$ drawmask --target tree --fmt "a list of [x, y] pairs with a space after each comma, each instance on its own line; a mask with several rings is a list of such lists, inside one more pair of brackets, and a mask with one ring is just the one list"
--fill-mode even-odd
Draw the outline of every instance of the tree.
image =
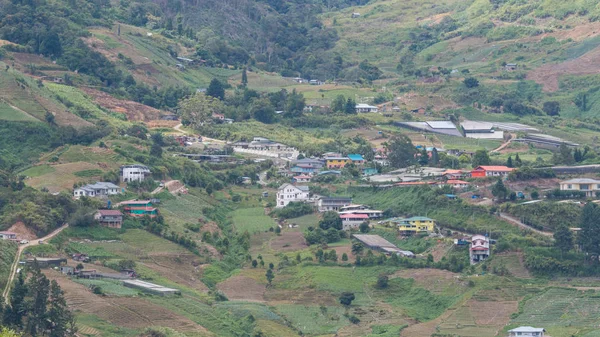
[[589, 109], [587, 95], [586, 93], [578, 93], [575, 98], [574, 101], [575, 105], [580, 109], [581, 112], [586, 111]]
[[344, 96], [343, 95], [339, 95], [335, 97], [331, 104], [331, 108], [333, 112], [337, 113], [341, 113], [345, 111], [345, 106], [346, 100]]
[[259, 99], [254, 99], [250, 108], [250, 112], [255, 119], [261, 122], [266, 124], [270, 124], [274, 122], [275, 116], [275, 110], [271, 104], [270, 100], [266, 98]]
[[479, 81], [476, 79], [472, 77], [467, 77], [469, 78], [465, 78], [463, 82], [466, 87], [469, 88], [473, 88], [479, 86]]
[[275, 277], [272, 269], [268, 269], [266, 272], [266, 276], [265, 274], [269, 286], [271, 285], [274, 278]]
[[474, 168], [479, 166], [486, 165], [490, 165], [491, 161], [489, 157], [488, 152], [485, 150], [481, 149], [476, 151], [472, 159], [472, 165]]
[[431, 156], [430, 161], [433, 166], [438, 166], [440, 160], [439, 158], [439, 154], [437, 148], [434, 147], [431, 153]]
[[361, 233], [368, 233], [370, 229], [369, 224], [366, 220], [365, 222], [363, 222], [359, 225], [359, 229]]
[[424, 166], [428, 165], [429, 159], [428, 153], [425, 147], [424, 146], [420, 152], [420, 154], [418, 157], [418, 161], [419, 165]]
[[521, 167], [522, 165], [522, 161], [518, 153], [517, 153], [515, 157], [515, 161], [514, 163], [515, 167]]
[[55, 124], [55, 115], [48, 111], [46, 111], [45, 116], [45, 120], [50, 124]]
[[558, 227], [555, 231], [553, 236], [555, 240], [554, 245], [556, 248], [560, 250], [562, 254], [569, 252], [573, 247], [573, 234], [571, 230], [567, 226], [563, 224]]
[[292, 93], [288, 94], [285, 102], [285, 117], [298, 117], [302, 116], [306, 104], [304, 96], [300, 93], [298, 93], [295, 88]]
[[566, 144], [562, 143], [559, 148], [559, 157], [560, 163], [568, 165], [572, 165], [575, 161], [571, 150]]
[[274, 264], [273, 263], [269, 263], [268, 267], [269, 265], [269, 269], [272, 269], [270, 270], [274, 269]]
[[379, 274], [376, 285], [376, 288], [381, 289], [387, 288], [389, 283], [389, 277], [385, 274], [381, 273], [383, 274]]
[[217, 79], [213, 78], [210, 83], [209, 86], [206, 91], [206, 95], [211, 96], [220, 100], [224, 100], [225, 92], [223, 84]]
[[516, 192], [512, 191], [511, 191], [509, 195], [509, 200], [514, 202], [515, 200], [516, 202], [517, 197]]
[[350, 98], [348, 98], [345, 104], [344, 109], [344, 113], [349, 114], [356, 114], [356, 102], [354, 99]]
[[50, 326], [50, 332], [49, 337], [56, 337], [75, 336], [77, 331], [73, 331], [72, 326], [75, 326], [73, 314], [69, 310], [64, 295], [57, 282], [53, 280], [50, 286], [49, 308], [48, 313], [48, 322]]
[[333, 248], [328, 254], [327, 259], [332, 261], [337, 262], [338, 258], [336, 251]]
[[180, 106], [180, 113], [183, 124], [188, 124], [195, 128], [197, 128], [212, 120], [212, 115], [218, 113], [222, 113], [224, 109], [223, 103], [219, 100], [211, 96], [208, 96], [202, 93], [195, 93], [194, 95], [181, 101]]
[[359, 242], [353, 242], [352, 245], [352, 249], [351, 247], [352, 254], [357, 255], [359, 255], [364, 250], [364, 246]]
[[589, 202], [584, 206], [581, 217], [581, 231], [577, 237], [583, 251], [593, 256], [600, 256], [600, 220], [600, 208], [597, 204]]
[[154, 157], [161, 158], [162, 158], [162, 153], [163, 151], [161, 146], [156, 143], [153, 143], [150, 150], [150, 155]]
[[534, 199], [534, 200], [539, 198], [539, 192], [536, 190], [535, 190], [531, 192], [531, 198]]
[[348, 257], [347, 253], [343, 253], [342, 255], [342, 259], [341, 257], [342, 261], [346, 262], [347, 260], [348, 262]]
[[512, 168], [514, 167], [513, 164], [512, 156], [509, 156], [507, 160], [506, 165], [507, 167]]
[[241, 82], [242, 86], [246, 87], [248, 83], [247, 70], [244, 66], [242, 73]]
[[555, 101], [546, 101], [548, 102], [544, 102], [542, 110], [549, 116], [558, 116], [560, 112], [560, 106], [559, 102]]
[[342, 292], [342, 293], [339, 298], [340, 305], [341, 304], [345, 306], [350, 306], [355, 297], [354, 293], [350, 292]]
[[25, 333], [31, 336], [36, 336], [43, 333], [45, 331], [48, 317], [48, 298], [50, 290], [50, 285], [49, 281], [41, 271], [36, 261], [32, 269], [32, 274], [27, 284], [28, 309], [27, 322], [25, 329]]
[[376, 80], [382, 75], [382, 71], [379, 68], [372, 64], [367, 60], [363, 60], [359, 65], [359, 69], [363, 71], [367, 80], [370, 81]]
[[324, 213], [322, 218], [319, 222], [319, 227], [324, 230], [328, 230], [329, 228], [333, 228], [339, 230], [343, 229], [343, 224], [339, 214], [337, 212], [333, 211], [328, 211]]
[[7, 306], [3, 314], [3, 321], [4, 325], [5, 325], [19, 329], [23, 327], [23, 318], [26, 312], [26, 304], [25, 299], [27, 292], [27, 288], [25, 282], [24, 271], [19, 272], [16, 281], [10, 292], [9, 297], [10, 306]]
[[505, 200], [508, 194], [508, 190], [503, 183], [501, 178], [499, 178], [495, 185], [492, 188], [492, 195], [500, 200]]
[[399, 135], [401, 136], [394, 137], [389, 143], [385, 145], [388, 154], [388, 158], [390, 165], [394, 168], [402, 168], [410, 166], [415, 163], [415, 156], [417, 151], [415, 147], [412, 143], [410, 139], [405, 135]]
[[258, 262], [255, 258], [251, 263], [253, 268], [256, 268], [258, 266]]

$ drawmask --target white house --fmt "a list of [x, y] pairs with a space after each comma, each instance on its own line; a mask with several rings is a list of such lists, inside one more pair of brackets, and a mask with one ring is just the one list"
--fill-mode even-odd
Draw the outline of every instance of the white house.
[[17, 234], [12, 232], [1, 231], [0, 234], [0, 239], [7, 240], [16, 240], [17, 238]]
[[108, 182], [98, 182], [94, 184], [90, 184], [74, 189], [74, 197], [78, 198], [83, 196], [90, 197], [95, 197], [104, 196], [115, 195], [120, 193], [120, 187], [112, 183]]
[[291, 184], [287, 183], [279, 187], [276, 197], [277, 203], [276, 207], [281, 208], [287, 206], [291, 202], [304, 202], [309, 200], [309, 186], [295, 186]]
[[136, 181], [140, 182], [144, 180], [147, 176], [151, 174], [150, 170], [147, 166], [135, 164], [133, 165], [125, 165], [120, 167], [120, 178], [122, 182], [131, 182]]
[[471, 265], [477, 263], [489, 258], [490, 254], [490, 242], [488, 237], [481, 235], [476, 235], [471, 238], [471, 246], [469, 252]]
[[560, 190], [567, 191], [578, 191], [585, 192], [587, 197], [594, 197], [596, 192], [600, 191], [600, 180], [591, 179], [587, 178], [577, 178], [560, 182]]
[[362, 104], [357, 104], [355, 107], [356, 112], [365, 113], [374, 112], [378, 112], [378, 107], [369, 105], [368, 104], [364, 104], [360, 103]]
[[319, 212], [334, 211], [338, 211], [342, 207], [351, 204], [353, 198], [347, 197], [319, 197], [318, 202], [317, 200], [317, 205]]
[[469, 185], [469, 183], [465, 181], [461, 180], [454, 179], [450, 179], [445, 182], [446, 183], [442, 183], [441, 182], [440, 187], [442, 187], [445, 185], [449, 185], [455, 188], [460, 189], [467, 188]]
[[546, 332], [544, 328], [536, 328], [528, 326], [522, 326], [508, 331], [509, 333], [509, 337], [544, 337], [544, 333]]
[[310, 182], [312, 177], [309, 175], [299, 175], [292, 178], [292, 180], [296, 183], [306, 183]]

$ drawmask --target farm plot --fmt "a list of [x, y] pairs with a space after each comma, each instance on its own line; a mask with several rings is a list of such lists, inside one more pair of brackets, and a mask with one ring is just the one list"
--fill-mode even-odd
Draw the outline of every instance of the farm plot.
[[238, 232], [242, 232], [247, 231], [251, 233], [261, 232], [269, 230], [270, 227], [274, 228], [278, 225], [273, 221], [273, 219], [266, 215], [264, 209], [261, 207], [256, 207], [252, 208], [239, 209], [234, 211], [232, 217], [235, 227]]
[[133, 296], [138, 295], [138, 291], [134, 290], [134, 289], [123, 286], [121, 281], [116, 280], [104, 279], [80, 279], [74, 278], [73, 281], [77, 283], [81, 284], [87, 287], [94, 286], [100, 287], [103, 293], [114, 296]]
[[523, 313], [512, 321], [514, 324], [551, 327], [556, 326], [593, 327], [597, 327], [598, 321], [598, 314], [600, 311], [600, 296], [595, 290], [581, 291], [572, 289], [556, 288], [550, 288], [545, 292], [527, 301], [524, 306]]
[[290, 321], [295, 328], [301, 331], [305, 335], [314, 335], [335, 334], [341, 328], [351, 324], [344, 315], [345, 309], [338, 306], [334, 306], [322, 307], [318, 306], [286, 304], [287, 305], [279, 305], [275, 306], [276, 312], [280, 314]]
[[172, 226], [174, 231], [182, 232], [184, 229], [183, 225], [187, 223], [194, 224], [198, 223], [199, 219], [205, 219], [204, 215], [201, 211], [205, 208], [210, 207], [208, 201], [200, 196], [189, 194], [185, 195], [177, 196], [175, 198], [167, 200], [161, 201], [160, 208], [161, 213], [165, 218], [166, 221]]
[[144, 266], [156, 272], [170, 281], [176, 284], [185, 286], [194, 290], [202, 292], [208, 292], [208, 287], [200, 280], [201, 276], [201, 270], [200, 266], [203, 261], [200, 261], [199, 258], [191, 254], [186, 255], [182, 254], [175, 256], [152, 256], [149, 261], [144, 262]]
[[53, 165], [54, 171], [35, 177], [26, 180], [26, 183], [30, 186], [40, 189], [46, 187], [51, 192], [58, 192], [72, 189], [74, 183], [82, 180], [83, 179], [75, 175], [76, 172], [87, 170], [95, 170], [100, 169], [99, 165], [86, 162], [75, 162], [63, 164]]
[[237, 275], [231, 277], [217, 285], [217, 288], [222, 291], [229, 300], [249, 301], [256, 302], [263, 302], [266, 289], [265, 284], [258, 283], [255, 279], [241, 275]]

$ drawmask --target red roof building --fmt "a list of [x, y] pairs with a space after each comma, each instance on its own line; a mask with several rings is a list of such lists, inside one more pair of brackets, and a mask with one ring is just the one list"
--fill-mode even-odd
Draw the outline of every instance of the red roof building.
[[501, 177], [507, 175], [514, 170], [514, 168], [510, 168], [506, 166], [479, 166], [471, 171], [471, 177]]

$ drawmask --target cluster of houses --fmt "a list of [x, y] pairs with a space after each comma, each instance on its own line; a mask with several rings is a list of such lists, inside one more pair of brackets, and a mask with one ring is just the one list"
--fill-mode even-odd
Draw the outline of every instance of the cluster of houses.
[[[342, 155], [338, 153], [326, 153], [320, 158], [307, 158], [292, 160], [290, 169], [283, 169], [279, 171], [279, 175], [291, 177], [293, 183], [306, 183], [311, 181], [313, 177], [321, 175], [342, 175], [340, 170], [348, 165], [352, 164], [361, 170], [362, 176], [370, 176], [378, 173], [377, 167], [367, 166], [367, 161], [359, 154], [354, 154]], [[384, 153], [377, 153], [373, 162], [383, 166], [389, 164]]]

